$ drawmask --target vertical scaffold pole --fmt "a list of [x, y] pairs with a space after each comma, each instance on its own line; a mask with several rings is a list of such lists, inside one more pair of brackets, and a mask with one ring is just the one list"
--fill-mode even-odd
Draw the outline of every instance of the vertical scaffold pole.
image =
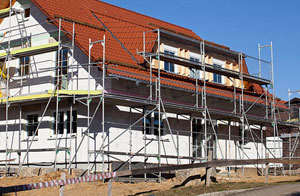
[[[132, 129], [130, 126], [129, 131], [129, 170], [132, 170]], [[132, 116], [132, 109], [130, 106], [129, 122], [131, 125], [132, 118], [131, 120]], [[128, 177], [130, 178], [130, 182], [131, 184], [132, 177], [133, 176]]]
[[59, 118], [58, 120], [59, 114], [59, 98], [60, 80], [61, 78], [60, 73], [61, 69], [60, 69], [62, 61], [61, 60], [61, 17], [59, 20], [59, 25], [58, 42], [59, 42], [57, 58], [57, 66], [56, 71], [57, 69], [56, 82], [56, 111], [55, 128], [55, 135], [56, 133], [55, 142], [55, 153], [54, 168], [57, 169], [57, 156], [59, 151], [58, 148], [58, 124]]
[[[9, 19], [9, 38], [8, 43], [7, 56], [6, 61], [7, 59], [6, 71], [7, 69], [6, 78], [6, 106], [5, 117], [6, 121], [5, 130], [5, 142], [6, 150], [5, 155], [7, 161], [8, 159], [8, 153], [9, 155], [8, 146], [8, 122], [9, 114], [8, 116], [9, 108], [9, 79], [10, 73], [9, 75], [10, 59], [10, 52], [11, 34], [11, 25], [12, 7], [12, 0], [10, 0], [10, 4]], [[5, 168], [7, 172], [8, 170], [8, 163], [6, 160], [5, 164]]]
[[[102, 66], [102, 147], [102, 153], [101, 151], [102, 157], [102, 172], [104, 175], [104, 161], [105, 163], [104, 157], [105, 159], [104, 150], [104, 144], [105, 140], [104, 136], [105, 132], [105, 73], [105, 56], [106, 42], [106, 38], [104, 34], [102, 45], [103, 47], [103, 56], [102, 61], [103, 59]], [[108, 143], [109, 145], [109, 142]]]
[[[147, 127], [146, 121], [146, 117], [145, 115], [147, 111], [146, 110], [144, 106], [144, 115], [143, 113], [144, 117], [143, 121], [144, 127], [143, 126], [144, 136], [144, 155], [145, 153], [144, 160], [144, 167], [146, 170], [147, 165], [146, 167], [147, 162], [146, 164], [147, 160], [146, 153], [147, 153], [146, 146], [147, 141], [146, 140], [146, 132], [147, 128], [146, 125]], [[147, 179], [147, 173], [144, 173], [144, 180], [146, 183]]]
[[[69, 117], [70, 119], [70, 131], [69, 148], [69, 166], [71, 166], [72, 162], [72, 144], [73, 126], [73, 104], [75, 100], [75, 95], [73, 95], [73, 98], [70, 104], [70, 113]], [[75, 24], [73, 21], [72, 36], [72, 45], [71, 49], [72, 59], [74, 61], [75, 42]], [[74, 86], [73, 71], [73, 66], [71, 69], [71, 76], [70, 80], [72, 85], [71, 88], [71, 90], [74, 90]]]
[[[275, 141], [276, 133], [277, 135], [277, 142], [278, 148], [280, 147], [279, 144], [279, 134], [277, 128], [276, 110], [276, 100], [275, 89], [274, 74], [274, 70], [273, 53], [273, 45], [271, 41], [270, 43], [271, 61], [271, 71], [272, 89], [273, 96], [272, 99], [272, 110], [271, 108], [273, 118], [273, 122], [274, 140], [274, 152], [276, 152], [276, 148]], [[276, 165], [275, 163], [274, 174], [276, 177]], [[280, 159], [281, 157], [281, 152], [279, 152]], [[276, 157], [276, 153], [274, 153], [275, 155]]]
[[258, 57], [259, 67], [259, 76], [261, 79], [262, 75], [261, 64], [261, 46], [259, 42], [258, 46], [259, 58]]
[[87, 106], [87, 154], [88, 170], [88, 176], [90, 173], [90, 75], [91, 59], [91, 50], [93, 46], [93, 43], [91, 43], [91, 38], [89, 38], [89, 52], [88, 69], [88, 89]]
[[200, 41], [200, 45], [201, 63], [203, 71], [203, 95], [202, 99], [203, 105], [204, 112], [203, 110], [204, 122], [204, 135], [205, 139], [204, 144], [204, 150], [206, 162], [208, 160], [207, 141], [207, 110], [206, 93], [206, 73], [205, 56], [205, 43], [204, 38], [201, 43]]
[[[241, 114], [242, 132], [242, 159], [244, 159], [244, 154], [245, 136], [245, 124], [244, 101], [244, 89], [243, 72], [243, 58], [242, 53], [239, 53], [239, 68], [241, 84], [241, 95], [240, 104]], [[242, 173], [244, 177], [244, 164], [242, 167]]]
[[289, 122], [291, 119], [291, 102], [290, 104], [291, 96], [290, 89], [288, 89], [288, 101], [289, 115]]
[[[229, 144], [228, 149], [228, 155], [227, 159], [231, 159], [231, 121], [229, 118], [228, 123], [229, 128], [228, 132], [229, 130], [228, 136], [228, 140]], [[230, 182], [231, 180], [231, 168], [229, 165], [228, 170], [228, 176]]]
[[[158, 140], [158, 164], [160, 168], [161, 166], [161, 86], [160, 69], [160, 36], [160, 29], [158, 29], [158, 104], [158, 135], [159, 133]], [[159, 182], [161, 182], [161, 172], [159, 172]]]

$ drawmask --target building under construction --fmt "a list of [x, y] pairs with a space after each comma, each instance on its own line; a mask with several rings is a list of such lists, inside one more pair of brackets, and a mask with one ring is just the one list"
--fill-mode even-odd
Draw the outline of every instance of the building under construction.
[[[176, 164], [206, 162], [208, 151], [213, 153], [213, 159], [258, 159], [267, 157], [282, 158], [282, 141], [279, 136], [282, 130], [299, 130], [299, 123], [280, 118], [282, 113], [288, 113], [289, 107], [285, 102], [275, 97], [273, 54], [273, 44], [259, 45], [259, 56], [255, 57], [232, 50], [228, 47], [202, 39], [191, 30], [105, 3], [94, 0], [79, 1], [55, 0], [8, 0], [1, 3], [0, 18], [1, 47], [0, 56], [0, 88], [0, 154], [1, 166], [9, 171], [15, 167], [19, 173], [22, 167], [79, 168], [92, 172], [110, 171]], [[252, 75], [247, 66], [247, 61], [258, 71]], [[261, 53], [270, 53], [270, 59], [261, 59]], [[276, 170], [284, 170], [281, 164], [271, 166]], [[249, 165], [249, 167], [261, 169], [262, 165]], [[162, 174], [153, 174], [160, 178]]]

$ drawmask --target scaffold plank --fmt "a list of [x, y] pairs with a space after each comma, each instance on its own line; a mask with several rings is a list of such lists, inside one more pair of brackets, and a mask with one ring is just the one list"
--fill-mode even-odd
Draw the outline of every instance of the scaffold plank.
[[[94, 95], [98, 95], [102, 93], [102, 91], [100, 90], [90, 90], [90, 92], [87, 90], [59, 90], [59, 94], [64, 95], [89, 95], [87, 94]], [[53, 90], [48, 90], [48, 93], [51, 94], [55, 91]]]
[[[12, 51], [9, 53], [11, 54], [13, 58], [17, 58], [29, 56], [37, 55], [49, 52], [52, 52], [57, 50], [59, 44], [58, 42], [54, 42], [54, 43], [47, 44], [36, 46], [25, 48], [20, 49]], [[3, 52], [5, 53], [0, 53], [0, 59], [5, 59], [7, 55], [7, 52]]]
[[3, 18], [8, 17], [9, 16], [10, 8], [4, 8], [6, 9], [1, 9], [0, 12], [0, 19]]
[[[10, 102], [22, 101], [31, 100], [41, 99], [50, 98], [53, 94], [53, 96], [57, 96], [56, 92], [55, 94], [54, 91], [54, 90], [48, 90], [47, 93], [36, 94], [20, 96], [13, 97], [9, 97], [8, 100]], [[59, 90], [59, 93], [57, 94], [64, 95], [87, 95], [89, 91], [85, 90]], [[91, 92], [90, 90], [90, 95], [98, 95], [102, 93], [102, 91], [98, 90], [92, 90]], [[0, 104], [6, 103], [7, 101], [7, 99], [3, 98], [5, 99], [0, 99]]]
[[[237, 79], [241, 79], [243, 76], [243, 80], [249, 82], [253, 82], [262, 85], [266, 85], [271, 84], [271, 81], [266, 79], [253, 76], [249, 74], [242, 74], [238, 71], [236, 71], [224, 68], [216, 68], [212, 65], [208, 64], [205, 64], [205, 67], [206, 71], [209, 72], [223, 75], [229, 77]], [[165, 61], [176, 64], [191, 68], [202, 70], [204, 67], [201, 63], [193, 62], [188, 59], [183, 58], [175, 56], [171, 56], [167, 54], [161, 53], [154, 53], [148, 55], [152, 56], [157, 59], [159, 55], [160, 56], [160, 60]]]

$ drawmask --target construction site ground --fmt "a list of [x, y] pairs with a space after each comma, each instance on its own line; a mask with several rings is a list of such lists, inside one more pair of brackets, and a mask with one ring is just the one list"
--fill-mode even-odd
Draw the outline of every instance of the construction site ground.
[[[161, 183], [148, 182], [134, 183], [129, 183], [113, 182], [112, 187], [113, 195], [119, 196], [136, 195], [153, 195], [158, 196], [181, 195], [197, 195], [205, 193], [239, 189], [245, 189], [288, 183], [296, 183], [300, 180], [300, 176], [269, 176], [269, 183], [265, 184], [265, 176], [250, 175], [244, 176], [236, 174], [232, 174], [231, 181], [230, 183], [227, 175], [222, 174], [218, 174], [215, 182], [212, 183], [210, 187], [205, 187], [204, 182], [200, 180], [202, 174], [190, 176], [186, 179], [180, 178], [174, 178], [164, 181]], [[107, 183], [103, 183], [102, 181], [97, 181], [95, 182], [83, 183], [65, 186], [65, 195], [79, 196], [84, 195], [106, 196], [108, 191]], [[0, 187], [5, 187], [39, 182], [55, 180], [56, 179], [60, 179], [61, 173], [59, 172], [42, 175], [44, 176], [27, 177], [6, 177], [0, 178]], [[43, 188], [45, 189], [34, 190], [8, 194], [4, 195], [33, 196], [41, 195], [46, 196], [55, 196], [59, 195], [59, 188]], [[67, 174], [67, 178], [74, 177]]]

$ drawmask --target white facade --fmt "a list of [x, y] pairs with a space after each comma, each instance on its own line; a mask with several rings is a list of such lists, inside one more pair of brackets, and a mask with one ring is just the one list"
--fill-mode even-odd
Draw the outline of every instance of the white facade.
[[[37, 135], [34, 139], [28, 156], [24, 163], [31, 165], [53, 166], [53, 161], [57, 158], [58, 167], [66, 168], [70, 160], [74, 158], [72, 167], [87, 168], [87, 160], [97, 162], [97, 169], [101, 168], [102, 157], [99, 152], [105, 138], [104, 150], [117, 153], [112, 156], [105, 156], [105, 162], [112, 161], [126, 161], [131, 158], [130, 154], [138, 153], [152, 155], [158, 155], [158, 136], [154, 134], [144, 134], [143, 120], [137, 123], [129, 129], [127, 128], [143, 116], [143, 110], [109, 103], [105, 107], [105, 125], [104, 136], [102, 132], [101, 109], [96, 112], [92, 123], [89, 129], [90, 135], [87, 134], [87, 107], [82, 102], [86, 103], [86, 99], [72, 104], [71, 99], [66, 98], [59, 101], [59, 111], [63, 117], [62, 124], [62, 134], [55, 134], [55, 119], [56, 105], [54, 100], [45, 111], [48, 99], [10, 105], [8, 116], [8, 132], [6, 133], [6, 124], [5, 115], [0, 115], [0, 160], [16, 159], [10, 163], [17, 165], [23, 160], [26, 150], [34, 137], [28, 135], [29, 115], [38, 115], [38, 120], [41, 124]], [[181, 157], [199, 158], [196, 162], [204, 158], [202, 144], [204, 139], [199, 136], [203, 133], [203, 127], [197, 131], [193, 127], [193, 120], [189, 115], [167, 112], [162, 118], [163, 133], [161, 139], [161, 155], [174, 156], [170, 158], [161, 158], [161, 164], [176, 164], [178, 152], [180, 157], [180, 163], [191, 163], [193, 160]], [[9, 96], [14, 97], [27, 95], [40, 94], [49, 90], [55, 90], [55, 81], [56, 74], [55, 70], [57, 63], [56, 51], [30, 57], [30, 74], [22, 77], [19, 75], [20, 59], [15, 59], [8, 63], [9, 75], [14, 77], [9, 83]], [[30, 4], [31, 14], [26, 20], [25, 25], [33, 27], [27, 30], [30, 40], [31, 46], [37, 46], [57, 42], [57, 28], [53, 25], [46, 23], [47, 18], [36, 6]], [[66, 90], [87, 90], [89, 74], [87, 68], [88, 57], [75, 45], [73, 56], [68, 48], [68, 63], [69, 68], [66, 79], [67, 83]], [[248, 142], [245, 147], [246, 156], [242, 156], [239, 141], [221, 138], [214, 145], [215, 159], [256, 159], [260, 153], [265, 151], [264, 146], [261, 142]], [[101, 90], [102, 74], [97, 67], [91, 66], [90, 90]], [[107, 82], [107, 89], [129, 88], [128, 93], [134, 94], [141, 90], [131, 90], [129, 85], [136, 85], [136, 82], [129, 82], [121, 79], [113, 82]], [[76, 128], [76, 133], [68, 133], [68, 113], [71, 109], [77, 113]], [[96, 110], [100, 98], [95, 98], [91, 103], [90, 117]], [[180, 92], [173, 90], [167, 90], [166, 96], [179, 98]], [[131, 162], [144, 162], [144, 156], [132, 156]], [[146, 163], [158, 164], [158, 158], [150, 155]], [[218, 134], [219, 121], [215, 129], [209, 128], [211, 135]], [[17, 151], [21, 149], [21, 157], [15, 152], [9, 152], [7, 158], [5, 148]], [[10, 22], [8, 18], [1, 23], [0, 28], [8, 27]], [[194, 155], [195, 146], [200, 149], [202, 156]], [[0, 114], [5, 114], [5, 104], [1, 104]], [[12, 32], [16, 34], [12, 41], [21, 38], [18, 32]], [[17, 26], [17, 21], [12, 17], [11, 26]], [[155, 118], [152, 114], [152, 126], [155, 126]], [[17, 3], [13, 7], [20, 9], [21, 5]], [[169, 130], [169, 124], [172, 130], [172, 135]], [[71, 40], [64, 43], [71, 44]], [[195, 53], [191, 57], [198, 57]], [[12, 50], [21, 48], [17, 46]], [[178, 72], [176, 66], [174, 72]], [[260, 158], [264, 158], [263, 152]], [[166, 46], [166, 49], [173, 50]], [[46, 110], [44, 117], [41, 117]], [[127, 156], [121, 153], [128, 153]], [[4, 42], [8, 41], [7, 37]]]

